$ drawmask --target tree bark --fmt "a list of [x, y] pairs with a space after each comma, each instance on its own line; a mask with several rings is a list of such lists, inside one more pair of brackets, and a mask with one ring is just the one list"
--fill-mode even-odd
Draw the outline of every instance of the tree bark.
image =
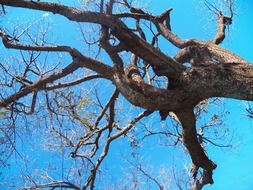
[[[112, 66], [81, 54], [79, 51], [69, 46], [36, 46], [19, 44], [14, 37], [10, 38], [4, 31], [0, 31], [0, 36], [6, 48], [30, 51], [64, 52], [69, 53], [73, 60], [69, 65], [46, 77], [37, 79], [37, 81], [31, 82], [11, 95], [6, 97], [1, 95], [0, 107], [5, 107], [11, 104], [15, 104], [19, 99], [32, 93], [36, 95], [41, 90], [50, 90], [77, 84], [82, 80], [78, 80], [74, 82], [55, 85], [53, 83], [69, 75], [78, 69], [83, 68], [89, 69], [106, 80], [110, 80], [116, 87], [116, 95], [112, 96], [113, 103], [110, 101], [96, 121], [96, 128], [109, 107], [111, 116], [110, 127], [114, 122], [114, 101], [120, 92], [131, 104], [138, 106], [147, 110], [140, 118], [148, 115], [154, 111], [160, 111], [161, 118], [165, 119], [170, 111], [176, 114], [182, 126], [182, 131], [183, 143], [188, 151], [195, 169], [194, 176], [198, 173], [199, 168], [203, 168], [203, 174], [195, 183], [191, 190], [201, 190], [205, 184], [213, 184], [212, 173], [217, 165], [209, 159], [204, 149], [199, 142], [196, 130], [196, 120], [193, 109], [200, 102], [206, 99], [214, 97], [222, 97], [253, 101], [253, 64], [249, 63], [239, 56], [222, 47], [218, 46], [225, 38], [225, 32], [226, 26], [232, 24], [232, 14], [228, 18], [219, 11], [218, 18], [218, 25], [216, 34], [212, 40], [206, 42], [195, 39], [183, 40], [171, 31], [170, 20], [170, 13], [173, 9], [169, 9], [159, 16], [154, 16], [143, 11], [130, 6], [126, 1], [124, 1], [130, 12], [119, 14], [113, 14], [113, 7], [114, 1], [109, 1], [105, 14], [101, 5], [100, 12], [90, 11], [85, 11], [57, 3], [53, 3], [22, 0], [0, 0], [1, 6], [8, 6], [26, 8], [35, 10], [46, 11], [63, 16], [71, 21], [92, 23], [101, 26], [100, 45], [110, 57], [112, 62]], [[143, 66], [151, 66], [152, 72], [157, 76], [163, 76], [168, 78], [168, 86], [159, 88], [148, 81], [142, 75], [138, 64], [138, 60], [144, 61]], [[160, 34], [172, 44], [180, 50], [174, 58], [167, 55], [154, 45], [153, 40], [156, 41]], [[104, 158], [107, 154], [110, 142], [124, 134], [132, 128], [133, 123], [123, 130], [110, 138], [111, 126], [108, 139], [108, 143], [105, 147], [104, 152], [98, 161], [95, 169], [92, 175], [92, 182], [87, 184], [93, 188], [97, 169]], [[140, 18], [150, 22], [150, 30], [153, 25], [157, 28], [157, 35], [155, 33], [151, 44], [149, 43], [141, 26]], [[125, 63], [120, 53], [124, 51], [132, 53], [134, 58], [130, 63]], [[136, 29], [131, 29], [121, 18], [125, 17], [135, 19], [136, 23]], [[119, 44], [115, 45], [109, 41], [113, 38]], [[188, 67], [184, 66], [185, 62], [191, 65]], [[34, 102], [32, 106], [34, 110]]]

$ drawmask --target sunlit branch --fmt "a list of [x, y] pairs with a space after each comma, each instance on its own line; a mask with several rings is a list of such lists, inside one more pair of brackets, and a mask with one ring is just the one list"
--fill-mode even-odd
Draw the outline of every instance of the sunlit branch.
[[87, 11], [83, 11], [70, 7], [55, 3], [38, 2], [19, 0], [0, 0], [0, 2], [4, 5], [19, 7], [28, 8], [38, 10], [48, 11], [57, 14], [64, 16], [70, 20], [80, 22], [88, 22], [93, 23], [100, 24], [109, 28], [113, 31], [110, 32], [119, 39], [118, 40], [124, 44], [127, 50], [134, 52], [138, 56], [151, 63], [151, 66], [159, 68], [163, 70], [167, 74], [171, 74], [171, 77], [178, 78], [178, 75], [183, 71], [184, 67], [172, 58], [166, 55], [159, 50], [154, 48], [149, 44], [140, 38], [133, 32], [121, 21], [115, 16], [111, 15], [106, 15], [102, 13]]
[[225, 38], [225, 31], [227, 26], [232, 24], [232, 19], [231, 17], [227, 17], [222, 14], [222, 12], [219, 12], [217, 16], [218, 16], [218, 28], [216, 34], [216, 35], [212, 41], [212, 42], [216, 44], [220, 44]]
[[[237, 55], [222, 47], [218, 46], [225, 38], [226, 27], [232, 23], [234, 0], [225, 0], [230, 16], [226, 16], [213, 4], [206, 2], [207, 7], [217, 15], [218, 25], [216, 34], [211, 41], [203, 41], [195, 39], [182, 39], [171, 30], [171, 8], [156, 17], [143, 9], [133, 7], [130, 0], [112, 0], [84, 1], [84, 5], [92, 3], [86, 7], [76, 8], [57, 3], [23, 0], [0, 0], [1, 5], [7, 7], [17, 7], [43, 11], [60, 15], [72, 22], [87, 23], [91, 26], [101, 27], [100, 33], [92, 31], [95, 39], [100, 39], [92, 44], [86, 41], [84, 48], [91, 44], [99, 49], [98, 54], [106, 61], [108, 54], [112, 63], [106, 63], [84, 55], [85, 51], [78, 50], [70, 46], [47, 45], [44, 31], [42, 38], [42, 43], [38, 43], [38, 39], [33, 39], [33, 34], [41, 35], [37, 31], [30, 35], [26, 29], [19, 35], [10, 36], [8, 32], [0, 31], [3, 45], [7, 48], [20, 50], [22, 64], [15, 66], [8, 62], [0, 65], [3, 77], [0, 105], [1, 111], [9, 111], [5, 116], [11, 118], [17, 113], [34, 114], [28, 119], [43, 115], [46, 126], [48, 121], [52, 127], [55, 123], [64, 129], [56, 132], [57, 137], [61, 140], [62, 156], [66, 155], [62, 142], [73, 150], [69, 155], [73, 158], [79, 158], [88, 165], [84, 173], [85, 179], [81, 179], [82, 189], [64, 181], [39, 185], [31, 188], [67, 188], [79, 190], [94, 189], [96, 184], [95, 180], [101, 165], [108, 154], [111, 143], [115, 140], [132, 134], [135, 124], [143, 118], [150, 115], [155, 111], [160, 113], [161, 120], [165, 120], [169, 114], [173, 120], [172, 123], [182, 127], [182, 130], [174, 126], [175, 133], [161, 129], [146, 129], [143, 139], [150, 136], [157, 135], [168, 138], [173, 146], [180, 142], [184, 144], [191, 158], [193, 165], [194, 184], [191, 190], [201, 190], [204, 185], [213, 183], [212, 174], [217, 165], [209, 158], [204, 146], [204, 142], [220, 147], [224, 147], [213, 141], [219, 138], [217, 134], [216, 139], [204, 137], [203, 130], [206, 126], [202, 127], [201, 131], [197, 132], [196, 120], [202, 110], [194, 111], [196, 105], [209, 98], [220, 97], [253, 100], [252, 64], [245, 61]], [[90, 93], [82, 93], [85, 86], [74, 86], [98, 78], [107, 79], [115, 88], [113, 94], [102, 94], [110, 97], [103, 97], [99, 94], [107, 87], [102, 83], [95, 86], [89, 85], [89, 92], [95, 90], [95, 100], [86, 107], [86, 98]], [[123, 102], [127, 101], [135, 108], [146, 110], [127, 123], [117, 117], [123, 114], [118, 108], [122, 105], [117, 103], [119, 94], [126, 98]], [[51, 57], [50, 52], [63, 52], [70, 55], [72, 62], [66, 63], [57, 62], [52, 64], [56, 57]], [[178, 51], [175, 57], [170, 56], [174, 51], [163, 53], [160, 41], [161, 35]], [[159, 183], [160, 179], [154, 178], [140, 166], [139, 170], [150, 180], [154, 182], [161, 190], [165, 188]], [[93, 74], [86, 76], [77, 69], [88, 69]], [[22, 44], [20, 37], [32, 42], [26, 44]], [[47, 54], [43, 64], [38, 56]], [[44, 128], [44, 123], [38, 117], [38, 121]], [[31, 55], [27, 61], [25, 51]], [[100, 112], [93, 110], [99, 106]], [[253, 115], [253, 111], [249, 108], [249, 114]], [[218, 123], [213, 122], [208, 126], [213, 126]], [[82, 31], [83, 38], [88, 35]], [[117, 3], [121, 6], [115, 10]], [[127, 59], [131, 53], [132, 60]], [[70, 131], [64, 135], [65, 129]], [[163, 83], [168, 82], [167, 88]], [[162, 85], [155, 81], [162, 81]], [[55, 16], [50, 14], [50, 19]], [[52, 97], [48, 95], [50, 90]], [[37, 107], [43, 109], [37, 111]], [[90, 11], [85, 11], [90, 7]], [[45, 99], [40, 98], [45, 95]], [[44, 111], [45, 106], [48, 110]], [[41, 95], [43, 90], [45, 94]]]
[[192, 160], [193, 167], [197, 169], [192, 170], [194, 176], [196, 176], [199, 167], [203, 168], [203, 173], [202, 177], [198, 180], [197, 181], [192, 190], [201, 190], [204, 185], [209, 184], [213, 184], [213, 180], [212, 175], [213, 171], [217, 166], [216, 164], [209, 159], [197, 137], [196, 126], [196, 119], [194, 114], [193, 109], [189, 108], [188, 109], [177, 111], [175, 113], [181, 123], [183, 132], [182, 131], [183, 142], [187, 149], [189, 153]]
[[212, 41], [213, 43], [218, 44], [222, 43], [226, 36], [225, 31], [227, 26], [231, 25], [234, 13], [233, 8], [234, 4], [234, 0], [224, 0], [224, 3], [230, 14], [230, 16], [225, 16], [222, 11], [217, 8], [215, 4], [212, 3], [207, 0], [205, 0], [205, 4], [207, 8], [217, 16], [217, 22], [218, 20], [217, 27], [217, 31], [215, 36], [213, 40]]

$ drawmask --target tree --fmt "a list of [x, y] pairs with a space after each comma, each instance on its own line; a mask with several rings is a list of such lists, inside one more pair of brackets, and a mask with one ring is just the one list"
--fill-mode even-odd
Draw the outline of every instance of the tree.
[[[18, 7], [39, 11], [44, 11], [63, 16], [69, 20], [80, 24], [89, 23], [92, 30], [94, 42], [87, 41], [87, 33], [82, 32], [84, 39], [99, 53], [89, 56], [73, 46], [63, 45], [51, 45], [46, 40], [46, 32], [38, 32], [37, 39], [29, 34], [28, 29], [10, 32], [2, 28], [0, 34], [3, 43], [6, 48], [19, 50], [21, 55], [22, 69], [10, 68], [1, 63], [3, 79], [0, 105], [4, 116], [8, 120], [6, 128], [2, 128], [4, 135], [2, 144], [14, 148], [11, 134], [15, 134], [15, 123], [21, 120], [16, 117], [22, 117], [26, 118], [30, 115], [36, 115], [40, 117], [46, 113], [53, 118], [52, 125], [57, 125], [63, 127], [58, 129], [54, 126], [50, 128], [51, 132], [64, 142], [64, 146], [70, 147], [72, 151], [70, 156], [74, 159], [84, 160], [89, 164], [81, 166], [91, 168], [89, 175], [83, 175], [80, 187], [68, 181], [55, 181], [40, 185], [35, 182], [32, 188], [45, 188], [94, 189], [96, 177], [100, 166], [107, 155], [112, 142], [120, 137], [127, 136], [137, 122], [158, 111], [162, 120], [166, 120], [168, 116], [181, 126], [175, 134], [167, 133], [166, 135], [172, 136], [186, 147], [192, 161], [192, 175], [194, 179], [192, 190], [202, 189], [206, 184], [213, 184], [213, 171], [217, 166], [208, 156], [204, 149], [203, 140], [204, 128], [197, 132], [196, 125], [197, 109], [201, 110], [209, 98], [221, 97], [252, 101], [253, 97], [252, 80], [252, 64], [230, 51], [220, 46], [226, 36], [226, 28], [232, 24], [234, 13], [233, 8], [234, 0], [227, 0], [223, 2], [224, 9], [220, 9], [213, 3], [205, 1], [206, 5], [217, 17], [217, 31], [213, 39], [206, 41], [195, 39], [183, 39], [173, 33], [170, 21], [171, 8], [156, 16], [142, 9], [136, 7], [126, 0], [92, 1], [85, 1], [87, 6], [76, 8], [59, 3], [20, 0], [0, 0], [4, 14], [8, 15], [7, 7]], [[95, 91], [94, 100], [87, 95], [80, 94], [76, 86], [94, 79], [102, 79], [111, 82], [114, 89], [106, 104], [99, 94], [100, 90]], [[143, 111], [124, 125], [117, 110], [117, 101], [122, 96], [135, 107], [140, 107]], [[41, 59], [48, 61], [47, 56], [52, 56], [51, 60], [55, 61], [54, 52], [61, 52], [70, 56], [66, 58], [64, 63], [59, 63], [48, 69], [43, 69], [38, 66]], [[166, 54], [157, 43], [162, 37], [177, 48], [177, 53], [173, 57]], [[74, 131], [67, 133], [61, 129], [66, 125], [76, 126], [77, 133], [83, 133], [71, 136]], [[141, 166], [136, 166], [142, 173], [157, 184], [160, 189], [164, 189], [155, 178], [151, 177]], [[108, 54], [112, 63], [107, 59], [100, 61], [97, 56]], [[101, 109], [99, 113], [94, 111], [94, 107]], [[96, 88], [103, 89], [103, 85]], [[149, 130], [148, 135], [153, 135]], [[68, 88], [68, 91], [61, 90]], [[99, 28], [99, 32], [95, 31]]]

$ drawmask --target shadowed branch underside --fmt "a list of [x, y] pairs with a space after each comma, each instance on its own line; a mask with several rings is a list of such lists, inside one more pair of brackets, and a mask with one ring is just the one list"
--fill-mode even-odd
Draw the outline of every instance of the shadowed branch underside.
[[[112, 96], [104, 107], [96, 120], [94, 126], [90, 126], [90, 133], [83, 137], [76, 145], [69, 143], [76, 148], [72, 155], [73, 158], [78, 156], [78, 149], [86, 144], [83, 139], [89, 140], [96, 136], [95, 140], [91, 143], [95, 146], [93, 154], [87, 159], [92, 159], [99, 148], [98, 142], [102, 135], [107, 132], [106, 141], [101, 154], [96, 161], [89, 177], [82, 189], [94, 189], [96, 174], [100, 165], [108, 153], [110, 144], [113, 140], [125, 135], [140, 119], [149, 115], [155, 111], [159, 111], [163, 120], [172, 112], [176, 114], [182, 126], [182, 140], [191, 158], [195, 170], [194, 174], [195, 178], [199, 170], [203, 169], [202, 175], [194, 183], [192, 190], [201, 190], [205, 185], [214, 183], [212, 176], [216, 164], [208, 158], [207, 154], [199, 142], [196, 130], [196, 120], [193, 109], [198, 103], [211, 97], [222, 97], [253, 101], [253, 65], [234, 53], [220, 46], [226, 36], [226, 27], [232, 24], [233, 12], [231, 5], [234, 1], [228, 1], [229, 17], [207, 2], [207, 6], [217, 15], [217, 31], [212, 40], [204, 41], [197, 39], [182, 39], [174, 33], [170, 22], [172, 9], [170, 8], [160, 15], [155, 16], [133, 6], [125, 0], [121, 1], [101, 1], [99, 12], [90, 10], [86, 11], [57, 3], [20, 0], [0, 0], [3, 7], [13, 7], [30, 9], [40, 11], [45, 11], [60, 15], [73, 22], [97, 24], [100, 28], [99, 48], [103, 48], [111, 60], [112, 64], [106, 63], [84, 54], [80, 51], [68, 45], [56, 46], [21, 43], [15, 36], [11, 36], [1, 29], [0, 34], [4, 46], [9, 49], [38, 52], [63, 52], [70, 55], [72, 62], [68, 65], [46, 76], [35, 79], [31, 81], [25, 76], [12, 79], [23, 84], [22, 88], [9, 95], [1, 95], [0, 107], [11, 109], [15, 105], [21, 102], [23, 98], [31, 94], [35, 95], [31, 106], [33, 113], [36, 106], [36, 94], [44, 91], [48, 92], [58, 89], [76, 85], [94, 79], [100, 78], [111, 81], [115, 88]], [[115, 119], [115, 102], [120, 93], [132, 104], [147, 110], [138, 116], [124, 128], [117, 126]], [[178, 49], [177, 55], [172, 57], [163, 52], [158, 44], [158, 40], [161, 36]], [[58, 82], [63, 78], [69, 76], [80, 69], [87, 69], [96, 74], [65, 83]], [[155, 85], [151, 75], [162, 77], [166, 78], [167, 86], [161, 86]], [[142, 21], [150, 22], [150, 30], [153, 35], [150, 42], [146, 37]], [[109, 117], [107, 124], [99, 129], [99, 123], [105, 115]], [[124, 7], [124, 12], [117, 12], [112, 8], [118, 4]], [[133, 19], [136, 26], [129, 26], [123, 18]], [[131, 53], [132, 59], [124, 59], [121, 53]], [[72, 184], [64, 184], [74, 189], [80, 189]], [[114, 129], [119, 131], [114, 134]], [[185, 63], [191, 65], [186, 67]]]

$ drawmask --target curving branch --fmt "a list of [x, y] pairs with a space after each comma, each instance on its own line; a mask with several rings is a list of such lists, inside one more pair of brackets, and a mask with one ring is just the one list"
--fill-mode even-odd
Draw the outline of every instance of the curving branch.
[[100, 62], [87, 57], [80, 55], [74, 48], [72, 53], [75, 57], [73, 62], [64, 68], [52, 74], [47, 77], [40, 79], [36, 82], [19, 90], [19, 91], [8, 97], [7, 97], [0, 101], [0, 107], [4, 107], [8, 105], [13, 102], [15, 102], [19, 99], [31, 93], [32, 92], [42, 90], [47, 88], [47, 83], [52, 83], [57, 80], [62, 78], [72, 73], [78, 69], [84, 67], [91, 69], [98, 72], [98, 73], [103, 75], [106, 78], [110, 79], [111, 76], [108, 74], [112, 71], [111, 67], [107, 66]]
[[217, 26], [217, 30], [216, 34], [214, 38], [211, 42], [217, 44], [218, 44], [222, 43], [226, 36], [225, 31], [226, 31], [226, 27], [232, 24], [232, 21], [234, 13], [233, 8], [234, 4], [234, 0], [228, 0], [224, 1], [224, 3], [230, 15], [231, 16], [225, 16], [222, 11], [218, 9], [215, 5], [216, 4], [213, 4], [207, 0], [205, 0], [205, 4], [207, 8], [217, 16], [217, 22], [218, 20]]
[[160, 50], [156, 49], [139, 37], [132, 31], [121, 21], [119, 20], [117, 16], [109, 15], [102, 13], [87, 11], [82, 11], [72, 7], [70, 7], [56, 3], [38, 2], [29, 1], [21, 0], [0, 0], [3, 5], [26, 8], [51, 12], [55, 14], [59, 14], [66, 17], [70, 20], [78, 22], [86, 22], [99, 24], [107, 27], [111, 29], [111, 33], [118, 38], [118, 40], [124, 44], [127, 50], [132, 52], [143, 59], [149, 62], [155, 71], [159, 68], [160, 71], [164, 71], [156, 74], [160, 75], [169, 75], [173, 78], [177, 78], [184, 69], [184, 67], [175, 60], [161, 52]]
[[93, 190], [95, 186], [94, 185], [96, 177], [97, 172], [100, 166], [104, 159], [107, 155], [109, 151], [110, 145], [115, 139], [117, 139], [123, 135], [125, 135], [128, 131], [132, 129], [137, 122], [138, 122], [143, 118], [153, 113], [153, 111], [147, 111], [149, 110], [145, 111], [136, 116], [127, 126], [123, 128], [118, 132], [112, 135], [111, 132], [113, 131], [109, 130], [108, 133], [105, 144], [103, 148], [102, 152], [94, 165], [93, 169], [91, 171], [91, 175], [90, 175], [82, 189], [82, 190], [86, 190], [89, 186], [91, 190]]
[[177, 47], [182, 49], [183, 48], [192, 44], [193, 44], [193, 41], [191, 40], [184, 40], [179, 37], [176, 35], [171, 31], [170, 18], [170, 14], [172, 10], [172, 8], [171, 8], [167, 10], [159, 16], [154, 19], [153, 21], [156, 26], [158, 31], [170, 42]]
[[217, 30], [216, 35], [212, 41], [213, 43], [218, 44], [222, 43], [225, 38], [226, 34], [225, 33], [226, 27], [232, 24], [232, 17], [228, 17], [223, 15], [222, 12], [220, 12], [217, 14], [218, 18], [218, 26]]
[[[118, 53], [123, 49], [120, 49], [116, 48], [123, 45], [119, 44], [118, 46], [114, 46], [110, 44], [111, 33], [110, 32], [109, 27], [105, 25], [101, 25], [101, 33], [100, 44], [105, 50], [110, 57], [113, 62], [114, 65], [118, 70], [123, 71], [124, 64], [122, 59], [121, 58]], [[113, 10], [114, 0], [110, 0], [106, 6], [106, 14], [108, 15], [112, 15]], [[103, 5], [100, 6], [103, 7]]]
[[30, 85], [23, 88], [19, 91], [10, 96], [3, 99], [0, 103], [0, 107], [5, 107], [10, 104], [10, 103], [15, 102], [19, 99], [31, 93], [32, 92], [44, 89], [47, 83], [50, 83], [63, 77], [73, 72], [82, 66], [82, 65], [75, 61], [74, 61], [66, 67], [62, 69], [62, 70], [47, 77], [39, 80]]
[[114, 82], [116, 86], [119, 90], [126, 98], [126, 99], [134, 105], [150, 110], [175, 110], [179, 108], [178, 106], [189, 101], [190, 100], [186, 98], [190, 96], [192, 96], [181, 89], [169, 90], [155, 87], [142, 82], [138, 80], [139, 77], [138, 73], [134, 72], [136, 73], [129, 73], [137, 79], [137, 80], [130, 79], [126, 76], [120, 73], [115, 73], [114, 76]]
[[[93, 123], [89, 121], [85, 124], [77, 112], [71, 98], [66, 98], [69, 108], [66, 112], [71, 120], [86, 127], [84, 136], [69, 140], [67, 135], [59, 134], [74, 150], [70, 156], [74, 158], [79, 157], [88, 160], [92, 168], [90, 175], [82, 189], [95, 189], [95, 178], [101, 164], [107, 155], [112, 141], [127, 134], [140, 119], [151, 114], [155, 111], [160, 111], [161, 120], [165, 120], [167, 115], [171, 115], [174, 119], [182, 124], [182, 135], [177, 129], [177, 134], [166, 132], [149, 132], [146, 136], [161, 134], [175, 137], [177, 142], [182, 140], [192, 160], [192, 172], [195, 183], [191, 190], [201, 190], [205, 184], [213, 184], [212, 173], [217, 164], [210, 160], [202, 145], [206, 141], [217, 145], [196, 132], [196, 117], [192, 109], [201, 101], [213, 97], [223, 97], [249, 100], [253, 100], [253, 66], [242, 58], [218, 45], [224, 40], [226, 27], [232, 23], [233, 12], [231, 0], [228, 9], [230, 13], [229, 17], [225, 16], [211, 4], [206, 4], [218, 16], [218, 26], [216, 35], [213, 40], [205, 42], [197, 39], [182, 39], [172, 32], [170, 20], [171, 9], [167, 10], [159, 16], [154, 16], [131, 6], [127, 0], [120, 1], [129, 11], [125, 13], [117, 13], [113, 8], [118, 1], [109, 0], [105, 10], [104, 0], [100, 0], [100, 12], [90, 11], [85, 11], [57, 3], [21, 0], [0, 0], [0, 4], [4, 6], [11, 6], [51, 12], [65, 17], [71, 21], [92, 23], [101, 26], [99, 43], [99, 48], [103, 48], [113, 62], [112, 66], [95, 59], [86, 56], [76, 49], [69, 46], [45, 46], [23, 45], [14, 37], [9, 36], [4, 31], [0, 31], [0, 36], [6, 48], [36, 52], [65, 52], [71, 56], [72, 62], [63, 68], [51, 74], [52, 70], [35, 81], [27, 80], [30, 66], [23, 60], [27, 65], [23, 74], [17, 76], [11, 72], [4, 66], [0, 64], [1, 69], [12, 79], [11, 83], [17, 82], [22, 87], [13, 94], [6, 97], [1, 96], [0, 107], [8, 106], [12, 109], [12, 104], [17, 104], [25, 110], [28, 106], [18, 100], [29, 94], [33, 94], [30, 107], [30, 115], [34, 112], [39, 92], [43, 90], [48, 91], [73, 86], [92, 79], [103, 78], [111, 81], [116, 89], [103, 107], [100, 102], [101, 112]], [[115, 121], [115, 102], [120, 93], [132, 104], [147, 110], [139, 115], [123, 128], [118, 127]], [[168, 56], [159, 49], [157, 41], [160, 35], [179, 49], [175, 57]], [[89, 69], [96, 74], [83, 77], [62, 84], [59, 80], [83, 68]], [[152, 84], [149, 76], [144, 77], [148, 72], [148, 66], [150, 72], [156, 76], [165, 76], [168, 81], [167, 88], [159, 88]], [[150, 22], [149, 28], [153, 36], [151, 44], [148, 43], [148, 37], [140, 24], [142, 19]], [[57, 115], [58, 110], [53, 108], [54, 104], [50, 105], [49, 97], [46, 93], [46, 102], [49, 112]], [[125, 16], [132, 19], [136, 24], [134, 29], [130, 28], [124, 20]], [[132, 54], [132, 60], [125, 61], [122, 55], [124, 51]], [[106, 126], [99, 126], [100, 122], [105, 115], [108, 116]], [[54, 102], [59, 109], [66, 108], [59, 99]], [[142, 60], [146, 73], [142, 73], [139, 64]], [[42, 75], [35, 68], [32, 74], [38, 77]], [[162, 189], [154, 178], [148, 177], [143, 170], [142, 172]], [[81, 155], [81, 148], [86, 148], [90, 150]], [[36, 59], [31, 56], [30, 61], [32, 62]], [[189, 67], [183, 65], [190, 62]], [[202, 176], [198, 177], [203, 168]], [[154, 32], [152, 26], [156, 27]], [[9, 87], [14, 87], [13, 83]]]
[[183, 143], [187, 149], [191, 157], [194, 168], [197, 168], [194, 170], [192, 170], [194, 176], [198, 175], [196, 174], [199, 168], [203, 168], [204, 171], [202, 176], [200, 180], [197, 180], [197, 181], [192, 190], [201, 190], [204, 185], [209, 184], [213, 184], [212, 174], [213, 170], [217, 167], [215, 163], [210, 160], [204, 150], [197, 138], [196, 125], [195, 116], [192, 108], [188, 108], [182, 109], [175, 112], [182, 125], [182, 133]]

